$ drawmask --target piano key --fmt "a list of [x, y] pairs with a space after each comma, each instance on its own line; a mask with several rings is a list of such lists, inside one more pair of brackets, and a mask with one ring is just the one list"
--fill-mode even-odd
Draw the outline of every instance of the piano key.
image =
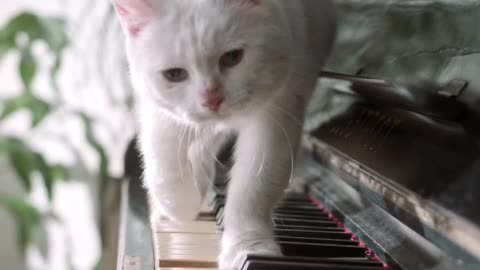
[[159, 270], [219, 270], [216, 268], [197, 268], [199, 267], [191, 268], [182, 268], [176, 267], [172, 268], [168, 267], [163, 267]]
[[278, 218], [298, 219], [308, 220], [325, 221], [331, 221], [331, 219], [326, 215], [317, 216], [311, 215], [306, 215], [284, 214], [280, 214], [274, 213], [273, 216], [273, 218], [279, 217]]
[[310, 200], [306, 194], [291, 193], [287, 193], [282, 199], [284, 201], [297, 201], [310, 201]]
[[[156, 252], [161, 270], [165, 267], [172, 267], [189, 268], [193, 267], [197, 268], [201, 267], [206, 268], [217, 268], [217, 263], [216, 262], [219, 252], [220, 235], [216, 233], [204, 233], [206, 227], [204, 223], [197, 223], [199, 222], [182, 226], [185, 232], [158, 232], [155, 234], [156, 242]], [[194, 232], [191, 227], [196, 224], [202, 224], [198, 229], [199, 233]], [[168, 226], [161, 226], [156, 228], [157, 231], [163, 228], [167, 228], [166, 231], [171, 231]]]
[[172, 244], [189, 244], [202, 242], [203, 243], [208, 243], [212, 242], [218, 244], [219, 239], [221, 238], [221, 234], [205, 234], [179, 233], [166, 233], [162, 232], [156, 234], [156, 239], [163, 244], [163, 243]]
[[322, 212], [318, 207], [312, 204], [308, 205], [300, 204], [302, 205], [292, 205], [288, 204], [290, 205], [281, 205], [275, 209], [277, 209], [277, 211], [282, 211], [282, 210], [286, 211], [291, 210], [310, 210], [316, 212]]
[[329, 216], [321, 211], [322, 210], [316, 209], [276, 209], [275, 211], [274, 209], [274, 214], [283, 214], [302, 215], [307, 215], [317, 217], [327, 217]]
[[[257, 258], [253, 261], [248, 262], [248, 269], [344, 269], [348, 270], [361, 269], [382, 269], [382, 264], [371, 262], [366, 256], [366, 248], [360, 247], [357, 241], [352, 240], [352, 235], [339, 226], [323, 211], [316, 206], [306, 196], [288, 195], [279, 204], [272, 217], [275, 225], [275, 234], [276, 240], [280, 245], [285, 257], [269, 258]], [[218, 194], [210, 196], [209, 211], [204, 210], [199, 216], [202, 220], [185, 224], [177, 225], [166, 222], [157, 226], [156, 240], [161, 244], [156, 248], [159, 255], [161, 269], [169, 268], [186, 269], [216, 269], [216, 260], [219, 251], [220, 231], [223, 221], [223, 216], [226, 199], [224, 194]], [[351, 261], [331, 261], [336, 257], [348, 257]], [[328, 262], [318, 260], [322, 258], [329, 257]]]
[[282, 262], [315, 263], [331, 264], [355, 266], [366, 266], [383, 267], [383, 264], [379, 262], [373, 261], [367, 258], [353, 258], [355, 259], [349, 258], [322, 258], [300, 257], [273, 256], [269, 255], [259, 255], [251, 254], [246, 256], [244, 263], [248, 261], [275, 261]]
[[304, 206], [314, 206], [311, 201], [282, 201], [278, 203], [277, 208], [292, 206], [294, 207], [297, 206], [299, 207]]
[[319, 231], [339, 232], [345, 232], [345, 229], [340, 228], [336, 227], [324, 227], [308, 226], [304, 226], [298, 225], [300, 226], [292, 225], [287, 225], [275, 224], [274, 228], [278, 229], [297, 230]]
[[[306, 268], [294, 268], [299, 266], [307, 267], [306, 269], [328, 269], [367, 270], [377, 270], [384, 269], [383, 264], [366, 259], [353, 259], [331, 258], [316, 258], [294, 257], [278, 257], [254, 255], [248, 255], [243, 264], [242, 270], [274, 269], [304, 269]], [[310, 268], [313, 264], [316, 268]]]
[[289, 196], [284, 197], [281, 201], [284, 202], [297, 202], [312, 203], [312, 201], [308, 198], [302, 195], [297, 197]]
[[384, 268], [365, 266], [353, 266], [339, 265], [335, 265], [316, 263], [309, 263], [287, 262], [270, 262], [256, 261], [252, 261], [247, 263], [247, 265], [241, 270], [379, 270]]
[[175, 258], [174, 260], [162, 259], [160, 257], [160, 261], [159, 265], [160, 269], [169, 268], [191, 269], [192, 268], [197, 269], [199, 268], [216, 269], [218, 266], [216, 261], [197, 261], [187, 257], [185, 258], [181, 258], [177, 260]]
[[332, 258], [337, 257], [366, 257], [366, 249], [358, 246], [352, 246], [338, 245], [326, 244], [306, 243], [284, 242], [279, 242], [282, 252], [286, 256], [309, 257], [315, 257], [319, 258], [326, 257]]
[[323, 238], [311, 238], [301, 237], [281, 236], [277, 236], [274, 238], [278, 241], [285, 242], [297, 242], [306, 243], [331, 244], [340, 245], [355, 246], [359, 246], [359, 242], [352, 240], [333, 239]]
[[310, 199], [306, 198], [288, 198], [280, 201], [280, 205], [283, 204], [291, 203], [294, 204], [310, 204], [313, 202]]
[[352, 235], [349, 233], [333, 231], [326, 231], [306, 230], [302, 230], [280, 229], [274, 229], [274, 233], [279, 236], [305, 237], [308, 238], [318, 238], [339, 239], [348, 240], [352, 239]]
[[161, 222], [156, 224], [155, 228], [155, 232], [170, 233], [178, 232], [181, 233], [206, 233], [215, 234], [219, 233], [215, 222], [195, 221], [182, 224], [177, 224], [169, 222]]
[[289, 225], [304, 226], [325, 227], [337, 227], [337, 223], [331, 220], [329, 221], [319, 221], [303, 219], [291, 218], [287, 218], [283, 216], [279, 216], [281, 217], [274, 217], [274, 220], [275, 224], [280, 225]]

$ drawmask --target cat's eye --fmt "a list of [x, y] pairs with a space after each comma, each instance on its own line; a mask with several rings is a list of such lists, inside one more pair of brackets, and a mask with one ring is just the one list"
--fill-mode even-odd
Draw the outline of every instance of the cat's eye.
[[244, 54], [244, 50], [242, 49], [237, 49], [227, 52], [221, 56], [220, 61], [220, 66], [222, 69], [225, 68], [229, 68], [233, 67], [237, 65], [242, 61]]
[[164, 78], [170, 82], [176, 82], [174, 83], [182, 82], [188, 79], [189, 75], [187, 71], [185, 69], [179, 68], [172, 68], [174, 69], [169, 69], [162, 72]]

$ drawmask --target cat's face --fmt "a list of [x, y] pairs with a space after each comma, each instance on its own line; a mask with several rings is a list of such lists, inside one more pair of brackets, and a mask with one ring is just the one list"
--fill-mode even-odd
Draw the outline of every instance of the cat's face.
[[273, 96], [288, 74], [289, 52], [286, 29], [278, 29], [278, 22], [272, 21], [271, 11], [266, 1], [256, 0], [114, 0], [127, 37], [127, 47], [134, 86], [141, 97], [152, 101], [163, 110], [180, 121], [194, 124], [215, 121], [221, 121], [256, 108], [263, 104]]

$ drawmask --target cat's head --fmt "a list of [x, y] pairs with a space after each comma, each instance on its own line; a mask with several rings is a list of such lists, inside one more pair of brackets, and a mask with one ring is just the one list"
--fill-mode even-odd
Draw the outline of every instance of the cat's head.
[[180, 121], [193, 124], [214, 121], [221, 121], [235, 115], [254, 110], [270, 99], [286, 78], [289, 70], [290, 54], [288, 30], [283, 28], [281, 23], [273, 13], [277, 12], [270, 0], [112, 0], [121, 19], [122, 26], [127, 39], [127, 50], [133, 83], [140, 99], [146, 99]]

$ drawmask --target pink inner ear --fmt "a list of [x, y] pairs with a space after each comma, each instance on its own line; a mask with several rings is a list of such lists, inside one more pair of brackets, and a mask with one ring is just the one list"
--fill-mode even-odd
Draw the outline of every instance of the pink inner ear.
[[129, 15], [129, 14], [128, 10], [124, 8], [121, 6], [116, 6], [117, 11], [119, 15], [123, 17]]
[[121, 19], [122, 25], [128, 32], [131, 37], [136, 37], [140, 34], [144, 27], [150, 20], [153, 15], [153, 7], [144, 0], [113, 0], [115, 8]]

